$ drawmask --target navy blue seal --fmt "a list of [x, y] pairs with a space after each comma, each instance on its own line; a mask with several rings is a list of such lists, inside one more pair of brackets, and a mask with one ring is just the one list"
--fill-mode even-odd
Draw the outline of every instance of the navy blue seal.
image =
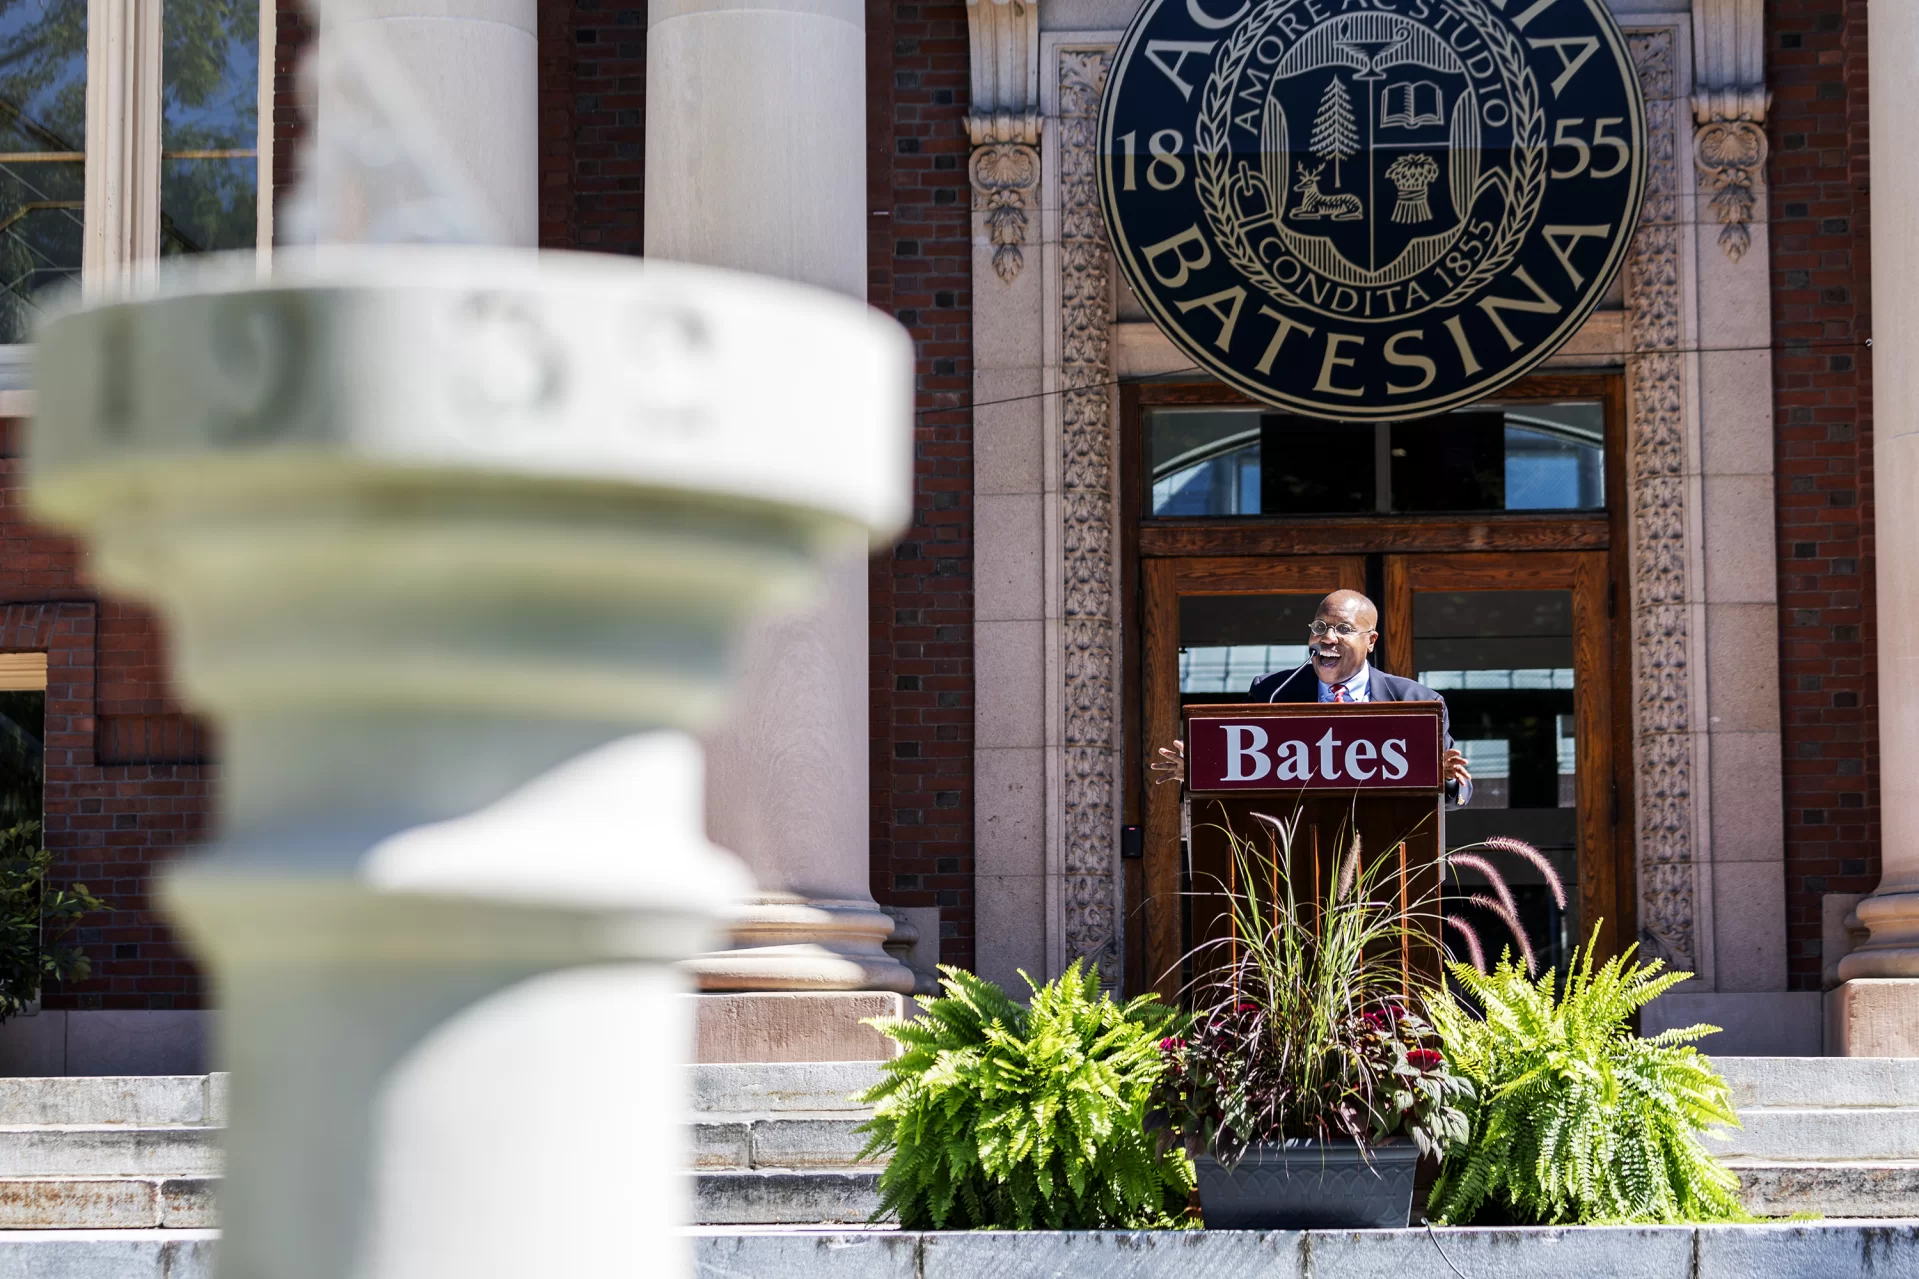
[[1195, 363], [1256, 400], [1303, 414], [1345, 421], [1430, 415], [1487, 397], [1558, 350], [1598, 305], [1622, 264], [1638, 222], [1647, 180], [1646, 109], [1627, 43], [1603, 0], [1146, 0], [1116, 54], [1101, 103], [1098, 161], [1102, 210], [1119, 268], [1155, 321]]

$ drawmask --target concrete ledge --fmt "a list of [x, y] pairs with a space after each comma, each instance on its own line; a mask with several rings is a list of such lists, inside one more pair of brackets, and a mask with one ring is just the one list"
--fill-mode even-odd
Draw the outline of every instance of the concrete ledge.
[[861, 1022], [867, 1018], [906, 1015], [907, 998], [890, 992], [833, 991], [699, 994], [687, 996], [696, 1001], [696, 1063], [844, 1062], [889, 1060], [899, 1055], [899, 1045]]
[[704, 1279], [830, 1275], [835, 1279], [1063, 1279], [1095, 1275], [1102, 1279], [1369, 1279], [1384, 1275], [1470, 1276], [1477, 1279], [1709, 1279], [1844, 1279], [1919, 1274], [1919, 1221], [1895, 1223], [1820, 1223], [1804, 1225], [1459, 1229], [1349, 1232], [1037, 1232], [747, 1231], [706, 1228], [693, 1230], [697, 1273]]

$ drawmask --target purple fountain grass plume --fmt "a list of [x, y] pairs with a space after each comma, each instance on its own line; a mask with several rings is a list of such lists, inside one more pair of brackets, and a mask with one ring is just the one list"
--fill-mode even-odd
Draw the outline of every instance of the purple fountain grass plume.
[[1267, 814], [1255, 812], [1251, 814], [1253, 818], [1271, 828], [1281, 845], [1290, 848], [1294, 838], [1300, 814], [1296, 812], [1290, 822]]
[[1528, 975], [1536, 973], [1536, 962], [1532, 948], [1519, 919], [1500, 902], [1482, 893], [1469, 895], [1467, 901], [1498, 916], [1507, 927], [1519, 945]]
[[1470, 960], [1475, 969], [1483, 974], [1487, 972], [1483, 947], [1476, 931], [1464, 920], [1454, 916], [1445, 916], [1442, 923], [1460, 934], [1466, 945]]
[[1563, 883], [1550, 861], [1533, 846], [1521, 840], [1507, 836], [1495, 836], [1482, 841], [1485, 847], [1510, 853], [1525, 859], [1541, 871], [1553, 894], [1556, 903], [1560, 909], [1565, 909], [1567, 901]]
[[1355, 830], [1348, 851], [1340, 866], [1336, 887], [1335, 901], [1343, 901], [1350, 892], [1356, 882], [1361, 854], [1362, 843], [1360, 834]]
[[1517, 904], [1504, 878], [1490, 861], [1471, 853], [1451, 853], [1446, 859], [1448, 865], [1467, 867], [1476, 870], [1487, 878], [1491, 887], [1510, 913], [1517, 917]]

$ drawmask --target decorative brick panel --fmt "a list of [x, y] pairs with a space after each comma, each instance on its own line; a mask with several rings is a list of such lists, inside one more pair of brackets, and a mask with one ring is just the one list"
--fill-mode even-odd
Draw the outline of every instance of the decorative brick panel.
[[1870, 892], [1880, 876], [1880, 849], [1871, 459], [1870, 271], [1865, 0], [1766, 0], [1767, 60], [1774, 101], [1768, 123], [1775, 366], [1777, 532], [1780, 560], [1781, 678], [1789, 976], [1796, 989], [1818, 989], [1821, 975], [1821, 899], [1824, 894]]

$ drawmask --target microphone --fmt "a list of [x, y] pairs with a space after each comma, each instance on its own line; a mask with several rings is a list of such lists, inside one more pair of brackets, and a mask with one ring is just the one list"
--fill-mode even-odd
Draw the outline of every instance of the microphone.
[[1308, 658], [1297, 666], [1282, 679], [1272, 690], [1268, 698], [1268, 703], [1274, 703], [1278, 692], [1290, 683], [1291, 679], [1308, 666], [1313, 659], [1310, 644], [1308, 650], [1309, 654]]

